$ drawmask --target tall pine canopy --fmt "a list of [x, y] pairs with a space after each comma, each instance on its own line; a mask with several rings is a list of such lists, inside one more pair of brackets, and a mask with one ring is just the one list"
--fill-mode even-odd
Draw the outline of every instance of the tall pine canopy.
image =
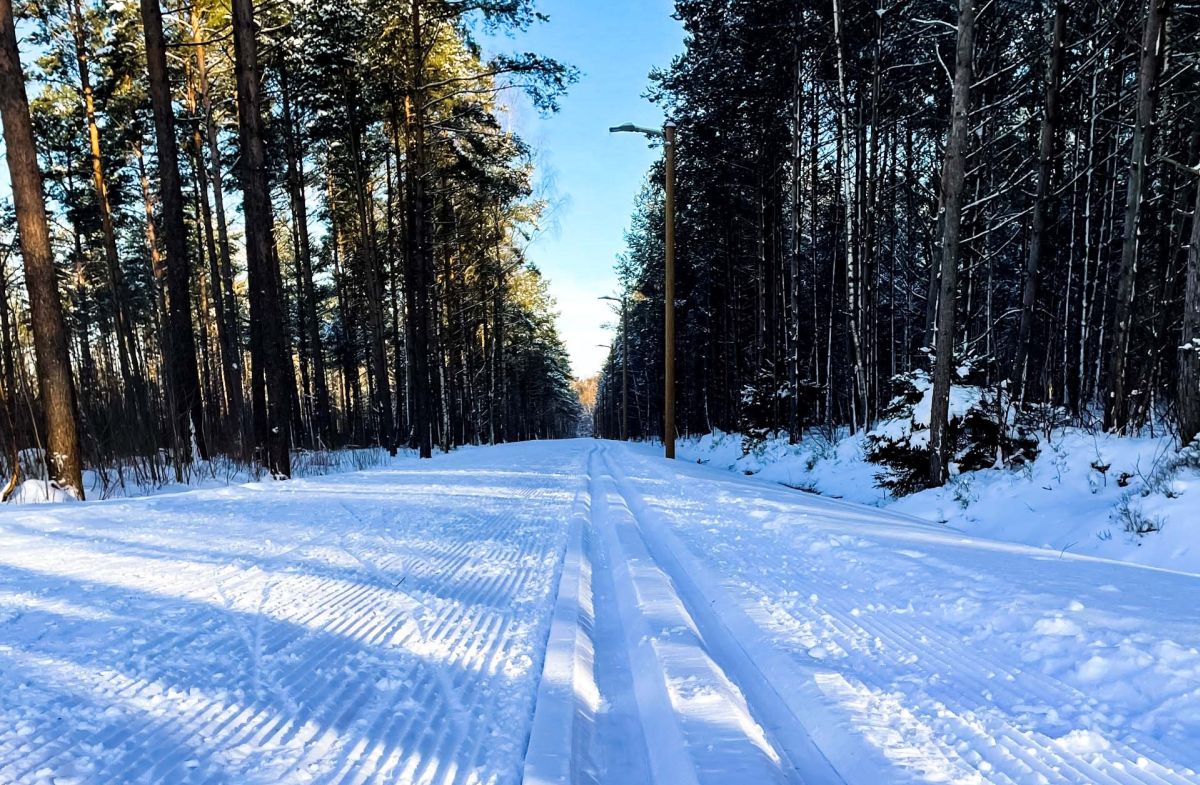
[[[677, 225], [678, 427], [683, 433], [787, 431], [797, 440], [811, 427], [868, 430], [881, 420], [895, 397], [932, 378], [936, 422], [938, 390], [968, 384], [990, 389], [1019, 418], [1095, 423], [1115, 432], [1167, 426], [1187, 442], [1200, 431], [1200, 294], [1196, 235], [1200, 153], [1199, 15], [1194, 6], [1153, 0], [1006, 2], [935, 1], [677, 0], [686, 37], [684, 53], [652, 76], [652, 96], [678, 125]], [[662, 165], [658, 165], [639, 199], [619, 271], [628, 302], [628, 350], [617, 342], [601, 377], [597, 421], [606, 436], [618, 434], [622, 370], [627, 362], [631, 381], [630, 427], [635, 436], [660, 434], [662, 387]]]
[[[48, 216], [45, 223], [60, 315], [40, 316], [27, 294], [20, 252], [3, 255], [0, 332], [4, 416], [0, 436], [8, 477], [35, 470], [18, 456], [72, 424], [78, 435], [74, 467], [49, 466], [58, 482], [82, 495], [78, 466], [132, 467], [158, 480], [182, 477], [195, 458], [222, 454], [287, 476], [290, 451], [363, 446], [419, 449], [422, 455], [464, 444], [574, 435], [581, 412], [545, 283], [524, 254], [545, 207], [534, 194], [531, 153], [502, 117], [507, 94], [523, 91], [538, 109], [550, 113], [576, 76], [573, 68], [535, 54], [486, 54], [480, 38], [545, 22], [530, 0], [353, 0], [343, 3], [101, 2], [94, 0], [36, 0], [16, 6], [16, 28], [31, 98], [25, 109], [5, 103], [6, 122], [23, 114], [32, 128]], [[38, 388], [41, 316], [61, 329], [75, 404]], [[5, 246], [15, 250], [17, 218], [10, 208], [2, 215]]]

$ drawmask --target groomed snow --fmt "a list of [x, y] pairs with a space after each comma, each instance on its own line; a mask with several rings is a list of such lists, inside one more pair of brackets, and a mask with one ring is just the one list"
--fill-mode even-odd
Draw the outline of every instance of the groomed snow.
[[0, 783], [90, 783], [513, 782], [519, 775], [569, 509], [580, 484], [582, 452], [521, 448], [467, 451], [424, 465], [404, 459], [383, 470], [280, 483], [264, 483], [133, 500], [6, 509], [0, 515]]
[[0, 511], [0, 782], [5, 783], [719, 783], [1200, 783], [1200, 577], [978, 539], [878, 509], [829, 500], [682, 461], [667, 464], [643, 447], [578, 440], [469, 449], [422, 463], [408, 457], [362, 473], [112, 502], [46, 505]]

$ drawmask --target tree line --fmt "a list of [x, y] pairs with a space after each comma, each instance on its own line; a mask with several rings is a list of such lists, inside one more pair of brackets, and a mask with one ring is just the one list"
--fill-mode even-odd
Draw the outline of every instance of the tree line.
[[19, 451], [42, 447], [51, 478], [82, 497], [81, 469], [137, 459], [152, 473], [182, 477], [188, 463], [220, 453], [289, 477], [293, 450], [367, 445], [415, 448], [422, 457], [461, 444], [573, 434], [579, 407], [545, 283], [525, 256], [545, 206], [534, 190], [529, 150], [503, 123], [502, 95], [522, 90], [539, 110], [550, 111], [576, 76], [572, 68], [532, 53], [485, 55], [479, 36], [546, 21], [529, 0], [361, 0], [333, 3], [201, 0], [166, 8], [158, 1], [0, 0], [0, 101], [13, 202], [0, 218], [5, 244], [0, 275], [0, 374], [3, 452], [13, 487], [20, 475]]
[[[676, 0], [686, 36], [685, 52], [651, 77], [651, 93], [678, 125], [678, 424], [682, 432], [786, 430], [796, 439], [810, 426], [868, 429], [880, 419], [902, 375], [924, 371], [932, 378], [928, 483], [940, 484], [947, 474], [945, 436], [952, 387], [969, 383], [995, 388], [1021, 417], [1072, 421], [1121, 433], [1166, 425], [1187, 442], [1200, 433], [1200, 122], [1196, 7], [1167, 0], [830, 0]], [[632, 378], [630, 430], [648, 436], [661, 431], [662, 165], [657, 165], [638, 201], [619, 273], [629, 300], [626, 347], [617, 341], [599, 382], [601, 432], [615, 435], [623, 363]]]

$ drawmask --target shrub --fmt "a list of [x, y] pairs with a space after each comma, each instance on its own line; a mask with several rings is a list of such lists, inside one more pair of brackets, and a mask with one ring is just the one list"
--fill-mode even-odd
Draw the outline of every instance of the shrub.
[[1125, 531], [1136, 536], [1141, 536], [1163, 530], [1166, 519], [1161, 516], [1149, 516], [1142, 509], [1140, 505], [1128, 494], [1123, 496], [1117, 506], [1115, 514]]
[[[947, 440], [950, 447], [952, 474], [1000, 465], [1013, 466], [1030, 461], [1037, 456], [1038, 440], [1033, 429], [1016, 416], [1007, 392], [1002, 388], [992, 388], [963, 383], [952, 385]], [[897, 495], [906, 495], [928, 487], [928, 470], [930, 457], [929, 436], [932, 402], [932, 384], [926, 371], [916, 370], [893, 378], [893, 389], [898, 391], [886, 410], [884, 419], [866, 436], [866, 458], [887, 468], [876, 476], [879, 484]]]
[[788, 381], [780, 381], [776, 379], [772, 370], [768, 368], [757, 371], [754, 381], [743, 386], [740, 395], [740, 409], [737, 429], [743, 434], [743, 454], [748, 455], [755, 452], [768, 440], [779, 432], [780, 424], [787, 422], [793, 396], [797, 397], [796, 404], [801, 414], [814, 411], [822, 388], [810, 381], [800, 380], [795, 390]]

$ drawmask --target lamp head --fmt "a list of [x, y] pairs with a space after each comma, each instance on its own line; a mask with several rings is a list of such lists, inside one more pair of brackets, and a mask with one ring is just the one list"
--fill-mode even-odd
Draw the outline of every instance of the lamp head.
[[620, 126], [610, 127], [610, 133], [628, 132], [633, 133], [639, 133], [651, 138], [660, 138], [664, 136], [663, 130], [642, 127], [630, 123], [626, 123]]

